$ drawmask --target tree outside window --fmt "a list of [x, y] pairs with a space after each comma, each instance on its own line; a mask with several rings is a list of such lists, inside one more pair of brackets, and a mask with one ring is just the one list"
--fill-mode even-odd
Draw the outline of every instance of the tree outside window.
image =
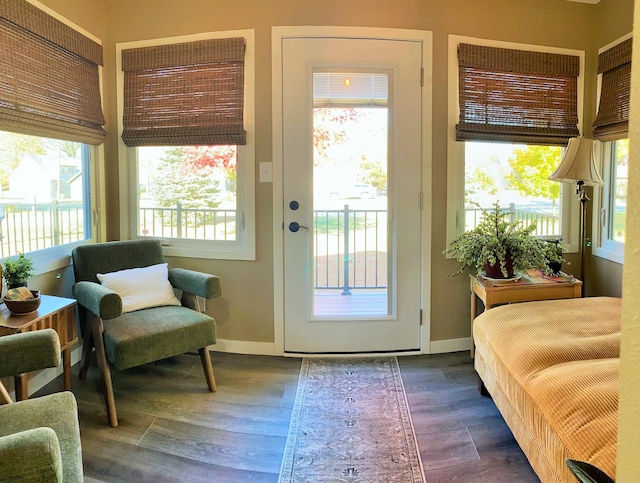
[[483, 207], [489, 207], [498, 200], [502, 209], [510, 211], [512, 218], [527, 222], [536, 221], [538, 228], [536, 235], [543, 236], [559, 236], [561, 232], [559, 216], [560, 184], [547, 179], [560, 163], [562, 148], [553, 146], [524, 145], [501, 143], [465, 142], [465, 182], [466, 230], [474, 228], [480, 220], [480, 213], [473, 205], [474, 201]]

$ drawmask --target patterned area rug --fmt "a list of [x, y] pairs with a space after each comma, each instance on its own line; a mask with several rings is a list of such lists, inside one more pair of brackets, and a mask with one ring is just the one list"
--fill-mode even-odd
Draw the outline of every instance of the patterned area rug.
[[372, 483], [423, 483], [425, 479], [396, 356], [361, 359], [303, 359], [294, 408], [279, 479], [280, 483], [325, 482]]

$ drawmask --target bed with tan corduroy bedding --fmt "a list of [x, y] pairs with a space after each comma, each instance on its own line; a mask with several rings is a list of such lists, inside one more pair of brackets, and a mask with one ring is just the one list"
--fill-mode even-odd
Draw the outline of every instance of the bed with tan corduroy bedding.
[[608, 297], [585, 298], [522, 303], [502, 306], [488, 310], [474, 320], [475, 368], [495, 403], [542, 482], [576, 482], [565, 463], [566, 457], [594, 464], [615, 479], [620, 339], [620, 313], [621, 299]]

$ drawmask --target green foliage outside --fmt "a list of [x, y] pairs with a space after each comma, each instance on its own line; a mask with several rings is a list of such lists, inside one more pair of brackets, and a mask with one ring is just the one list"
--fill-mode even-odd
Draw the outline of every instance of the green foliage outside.
[[[343, 212], [329, 211], [314, 214], [314, 234], [343, 235], [345, 231], [344, 226], [345, 221]], [[353, 212], [350, 212], [348, 231], [360, 230], [377, 228], [381, 221], [376, 222], [375, 218], [360, 214], [355, 216]]]
[[364, 172], [363, 179], [364, 182], [369, 184], [376, 188], [378, 192], [386, 192], [387, 188], [387, 173], [385, 167], [381, 161], [376, 161], [374, 162], [364, 162], [361, 164], [361, 168]]
[[[188, 210], [182, 216], [182, 220], [189, 226], [196, 226], [213, 222], [215, 214], [197, 214], [190, 210], [212, 210], [218, 208], [222, 202], [220, 180], [216, 173], [218, 169], [223, 169], [225, 173], [225, 182], [235, 189], [236, 170], [235, 162], [236, 156], [235, 147], [223, 146], [202, 146], [192, 147], [168, 147], [151, 179], [149, 194], [160, 207], [174, 209], [179, 206], [182, 210]], [[166, 216], [163, 212], [155, 213], [166, 226], [177, 221]]]
[[221, 203], [217, 199], [220, 192], [218, 180], [212, 180], [212, 167], [203, 167], [199, 169], [184, 161], [182, 147], [175, 147], [166, 150], [166, 156], [162, 158], [157, 172], [153, 178], [152, 195], [154, 200], [164, 207], [175, 207], [179, 202], [184, 208], [207, 209], [214, 209]]
[[526, 196], [537, 197], [543, 197], [552, 200], [559, 199], [561, 186], [559, 182], [549, 181], [548, 177], [555, 171], [560, 162], [561, 156], [561, 147], [528, 145], [523, 149], [516, 149], [512, 158], [509, 159], [509, 164], [512, 169], [512, 173], [507, 176], [508, 182], [522, 194]]

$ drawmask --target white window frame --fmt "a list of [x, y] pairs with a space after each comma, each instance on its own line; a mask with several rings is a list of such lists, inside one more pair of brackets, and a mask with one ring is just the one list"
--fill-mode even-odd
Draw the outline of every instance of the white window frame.
[[[104, 159], [104, 144], [97, 146], [89, 146], [90, 157], [89, 162], [89, 172], [82, 175], [89, 177], [84, 179], [89, 185], [88, 201], [91, 212], [91, 237], [82, 241], [74, 242], [26, 253], [33, 260], [34, 268], [34, 276], [66, 268], [71, 265], [71, 251], [77, 246], [93, 243], [104, 240], [106, 236], [106, 222], [105, 217], [101, 216], [105, 205], [105, 191], [98, 180], [105, 180]], [[47, 6], [35, 0], [26, 0], [31, 4], [70, 27], [99, 44], [102, 45], [102, 40], [75, 24]], [[103, 66], [98, 66], [101, 96], [103, 97]]]
[[255, 249], [255, 33], [253, 29], [241, 30], [211, 32], [174, 37], [127, 42], [116, 44], [118, 144], [120, 207], [121, 211], [120, 228], [121, 239], [131, 239], [146, 238], [137, 234], [139, 212], [137, 204], [138, 177], [137, 168], [137, 150], [126, 146], [121, 138], [124, 97], [124, 74], [122, 70], [122, 50], [136, 48], [221, 38], [244, 37], [246, 46], [244, 72], [244, 126], [247, 133], [246, 145], [238, 147], [237, 174], [237, 210], [241, 219], [236, 241], [199, 240], [171, 238], [161, 239], [165, 255], [205, 259], [256, 260]]
[[[457, 141], [455, 127], [459, 120], [459, 108], [458, 45], [462, 43], [503, 48], [572, 55], [580, 57], [580, 73], [578, 77], [578, 127], [582, 132], [582, 108], [584, 96], [584, 69], [585, 53], [581, 50], [569, 49], [475, 38], [455, 35], [449, 35], [448, 52], [448, 127], [447, 136], [448, 140], [447, 159], [447, 208], [446, 239], [447, 247], [454, 240], [457, 235], [465, 231], [464, 221], [465, 217], [464, 194], [465, 172], [465, 143]], [[560, 214], [562, 246], [570, 253], [579, 251], [578, 237], [579, 223], [579, 203], [573, 186], [562, 184], [560, 198], [561, 210]]]
[[[593, 245], [592, 250], [593, 255], [621, 264], [624, 264], [624, 243], [609, 239], [609, 208], [608, 204], [611, 181], [612, 142], [607, 142], [597, 143], [596, 158], [605, 183], [603, 187], [594, 187], [593, 193], [592, 232]], [[598, 55], [607, 50], [625, 41], [633, 36], [631, 32], [598, 49]], [[598, 74], [597, 82], [596, 113], [599, 105], [602, 85], [602, 74]]]
[[611, 239], [609, 235], [611, 219], [610, 214], [610, 202], [611, 196], [616, 196], [610, 192], [616, 188], [612, 186], [613, 168], [613, 141], [598, 143], [596, 155], [599, 163], [604, 182], [604, 186], [594, 188], [592, 235], [594, 241], [592, 251], [593, 255], [621, 264], [624, 264], [624, 243]]

